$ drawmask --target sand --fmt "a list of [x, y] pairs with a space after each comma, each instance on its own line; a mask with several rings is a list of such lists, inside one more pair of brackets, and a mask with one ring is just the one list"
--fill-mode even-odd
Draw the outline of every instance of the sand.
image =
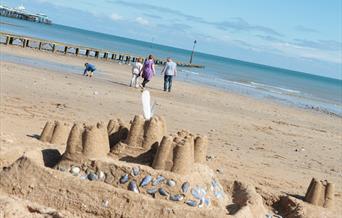
[[[342, 198], [342, 170], [340, 165], [342, 161], [341, 142], [342, 122], [341, 118], [314, 111], [301, 109], [278, 104], [264, 100], [259, 100], [206, 87], [175, 81], [173, 92], [169, 93], [162, 92], [162, 77], [155, 77], [148, 85], [153, 99], [156, 101], [156, 114], [165, 118], [168, 132], [176, 132], [182, 129], [186, 129], [194, 133], [208, 136], [208, 155], [205, 162], [216, 174], [227, 193], [235, 193], [231, 188], [235, 181], [242, 181], [255, 189], [257, 194], [261, 196], [266, 211], [271, 212], [276, 201], [284, 199], [281, 203], [289, 205], [289, 201], [300, 204], [304, 209], [301, 217], [337, 217], [341, 214]], [[60, 64], [66, 64], [81, 68], [86, 61], [94, 63], [102, 74], [97, 74], [91, 79], [67, 72], [56, 72], [52, 70], [1, 61], [0, 118], [0, 167], [9, 166], [24, 154], [59, 182], [57, 187], [44, 186], [32, 196], [9, 191], [7, 184], [0, 186], [1, 199], [0, 206], [19, 198], [22, 203], [16, 207], [21, 208], [27, 204], [26, 200], [35, 201], [41, 206], [57, 210], [63, 215], [80, 210], [84, 216], [106, 216], [106, 212], [99, 207], [91, 210], [82, 210], [78, 207], [64, 207], [38, 198], [49, 190], [55, 190], [65, 186], [75, 183], [72, 187], [82, 190], [88, 185], [55, 171], [44, 167], [50, 159], [50, 154], [64, 154], [65, 146], [62, 142], [54, 144], [37, 140], [46, 122], [57, 120], [63, 123], [85, 122], [93, 124], [119, 118], [128, 123], [136, 114], [142, 114], [140, 90], [128, 87], [131, 67], [97, 60], [61, 55], [14, 47], [0, 46], [1, 55], [9, 54], [51, 61]], [[335, 183], [334, 207], [330, 209], [310, 205], [299, 200], [278, 197], [287, 194], [303, 198], [313, 177]], [[173, 217], [168, 213], [159, 213], [160, 208], [173, 208], [168, 202], [157, 203], [150, 199], [146, 199], [147, 205], [154, 205], [149, 212], [154, 216]], [[113, 188], [112, 193], [121, 192], [112, 197], [121, 202], [123, 208], [129, 208], [120, 200], [124, 193]], [[139, 217], [139, 213], [126, 213], [127, 217], [135, 216]], [[86, 196], [78, 196], [80, 202], [86, 202]], [[133, 203], [138, 210], [143, 203]], [[202, 211], [202, 216], [209, 216], [207, 212]], [[320, 213], [311, 213], [315, 209]], [[24, 179], [29, 175], [21, 175]], [[121, 210], [113, 206], [113, 210]], [[132, 202], [137, 201], [132, 197]], [[102, 188], [107, 186], [100, 184]]]

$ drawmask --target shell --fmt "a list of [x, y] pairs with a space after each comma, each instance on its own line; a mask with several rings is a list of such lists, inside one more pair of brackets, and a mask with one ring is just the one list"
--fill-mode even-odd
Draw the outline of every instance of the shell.
[[204, 198], [204, 202], [207, 207], [209, 207], [211, 203], [211, 202], [210, 198]]
[[185, 203], [190, 206], [195, 207], [197, 206], [197, 202], [193, 200], [187, 200]]
[[71, 166], [70, 173], [73, 174], [75, 176], [77, 176], [80, 172], [81, 171], [79, 167], [73, 166], [72, 168]]
[[152, 194], [152, 195], [158, 192], [158, 188], [150, 188], [152, 189], [148, 189], [147, 192], [148, 194]]
[[190, 187], [190, 183], [188, 182], [184, 182], [186, 183], [183, 183], [181, 188], [183, 193], [187, 193]]
[[211, 202], [210, 199], [211, 198], [207, 198], [203, 197], [200, 201], [200, 202], [198, 206], [200, 208], [202, 208], [205, 204], [208, 208], [209, 207]]
[[170, 179], [167, 180], [167, 185], [171, 187], [173, 187], [177, 184], [176, 183], [174, 180]]
[[84, 180], [87, 179], [88, 176], [86, 175], [81, 175], [80, 178]]
[[223, 198], [223, 193], [220, 191], [214, 191], [214, 194], [216, 198]]
[[94, 173], [92, 173], [92, 172], [88, 174], [87, 178], [91, 181], [93, 181], [98, 180], [98, 176]]
[[104, 172], [100, 171], [98, 173], [98, 177], [100, 180], [104, 180], [105, 179], [105, 175]]
[[140, 186], [143, 187], [147, 186], [152, 180], [152, 176], [148, 175], [147, 176], [146, 175], [142, 181], [141, 180]]
[[128, 174], [123, 175], [120, 179], [120, 182], [121, 184], [125, 184], [128, 180], [129, 179]]
[[206, 195], [206, 191], [202, 188], [198, 186], [197, 186], [191, 189], [192, 196], [193, 195], [196, 199], [200, 200]]
[[134, 192], [139, 193], [139, 190], [135, 181], [131, 181], [128, 186], [128, 188], [129, 190]]
[[131, 174], [133, 176], [138, 176], [140, 173], [140, 168], [138, 167], [133, 167]]
[[177, 195], [170, 196], [170, 200], [175, 201], [180, 201], [184, 199], [184, 195], [180, 194], [175, 194]]
[[161, 195], [164, 196], [169, 196], [169, 194], [165, 189], [161, 188], [158, 189], [158, 190]]
[[166, 179], [162, 176], [160, 175], [155, 179], [153, 180], [152, 185], [155, 186], [164, 181]]

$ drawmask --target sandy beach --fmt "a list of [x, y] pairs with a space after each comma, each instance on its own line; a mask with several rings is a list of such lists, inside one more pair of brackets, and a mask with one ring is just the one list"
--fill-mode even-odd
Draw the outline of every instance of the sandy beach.
[[[342, 118], [318, 112], [287, 106], [264, 100], [257, 100], [252, 98], [175, 80], [172, 93], [162, 92], [163, 79], [159, 76], [154, 78], [148, 85], [152, 98], [156, 103], [156, 114], [165, 117], [169, 132], [186, 129], [192, 132], [208, 136], [209, 144], [206, 164], [215, 172], [221, 183], [228, 187], [235, 180], [242, 181], [255, 187], [257, 192], [262, 196], [266, 208], [270, 208], [279, 196], [287, 194], [303, 197], [309, 184], [313, 177], [335, 183], [335, 207], [327, 212], [330, 217], [337, 217], [341, 214], [342, 198], [342, 171], [341, 167], [342, 157], [341, 146]], [[58, 120], [70, 123], [107, 121], [113, 118], [121, 118], [127, 123], [137, 114], [142, 114], [140, 89], [128, 87], [131, 71], [130, 66], [98, 60], [19, 48], [14, 46], [8, 47], [1, 45], [1, 56], [12, 55], [39, 60], [46, 60], [59, 64], [81, 67], [88, 61], [95, 64], [100, 74], [95, 74], [94, 78], [83, 77], [81, 73], [59, 72], [46, 68], [41, 68], [4, 61], [0, 63], [1, 76], [0, 105], [0, 167], [7, 167], [24, 154], [33, 160], [40, 166], [44, 166], [41, 150], [49, 148], [56, 149], [62, 154], [66, 147], [41, 142], [36, 139], [47, 120]], [[30, 199], [0, 189], [0, 206], [4, 199], [20, 198], [20, 203]], [[76, 215], [66, 205], [55, 209]], [[37, 201], [41, 205], [51, 208], [51, 204]], [[80, 211], [81, 216], [86, 216], [84, 211]]]

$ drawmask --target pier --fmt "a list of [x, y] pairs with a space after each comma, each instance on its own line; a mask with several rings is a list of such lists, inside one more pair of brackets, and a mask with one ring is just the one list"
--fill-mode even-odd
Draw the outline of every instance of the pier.
[[38, 14], [27, 12], [23, 6], [19, 6], [18, 8], [11, 8], [1, 5], [0, 6], [0, 15], [3, 16], [8, 17], [25, 20], [35, 22], [47, 24], [51, 24], [52, 22], [46, 15], [37, 13]]
[[[133, 55], [119, 52], [103, 50], [99, 49], [82, 46], [69, 44], [47, 40], [35, 38], [0, 32], [0, 43], [9, 46], [18, 46], [23, 48], [27, 48], [36, 49], [42, 51], [48, 51], [54, 53], [69, 55], [80, 56], [99, 59], [107, 61], [114, 61], [122, 63], [129, 64], [132, 62], [136, 62], [140, 58], [144, 60], [146, 59], [137, 55]], [[192, 64], [180, 62], [176, 62], [178, 67], [204, 68], [203, 65]], [[155, 58], [155, 65], [164, 65], [166, 62], [166, 60]]]

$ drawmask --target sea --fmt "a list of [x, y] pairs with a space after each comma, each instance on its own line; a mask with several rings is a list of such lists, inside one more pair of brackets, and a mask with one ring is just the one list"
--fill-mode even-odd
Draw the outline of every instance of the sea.
[[[195, 52], [193, 63], [206, 66], [203, 68], [178, 68], [178, 75], [176, 79], [205, 86], [208, 86], [223, 90], [253, 97], [253, 98], [269, 100], [296, 107], [306, 108], [323, 112], [342, 117], [342, 80], [314, 75], [307, 73], [300, 72], [232, 59], [199, 52]], [[160, 59], [164, 59], [168, 57], [181, 62], [188, 62], [192, 51], [159, 44], [131, 39], [97, 32], [65, 26], [56, 24], [48, 25], [10, 18], [4, 17], [0, 17], [0, 31], [4, 32], [73, 44], [142, 56], [146, 56], [152, 54]], [[69, 69], [70, 72], [80, 73], [80, 69], [70, 66], [59, 65], [52, 62], [41, 63], [41, 61], [26, 60], [26, 62], [36, 65], [36, 67], [45, 67], [58, 68], [61, 70]], [[1, 60], [16, 62], [25, 62], [21, 56], [21, 58], [5, 54], [1, 54]], [[202, 97], [205, 98], [205, 92]]]

